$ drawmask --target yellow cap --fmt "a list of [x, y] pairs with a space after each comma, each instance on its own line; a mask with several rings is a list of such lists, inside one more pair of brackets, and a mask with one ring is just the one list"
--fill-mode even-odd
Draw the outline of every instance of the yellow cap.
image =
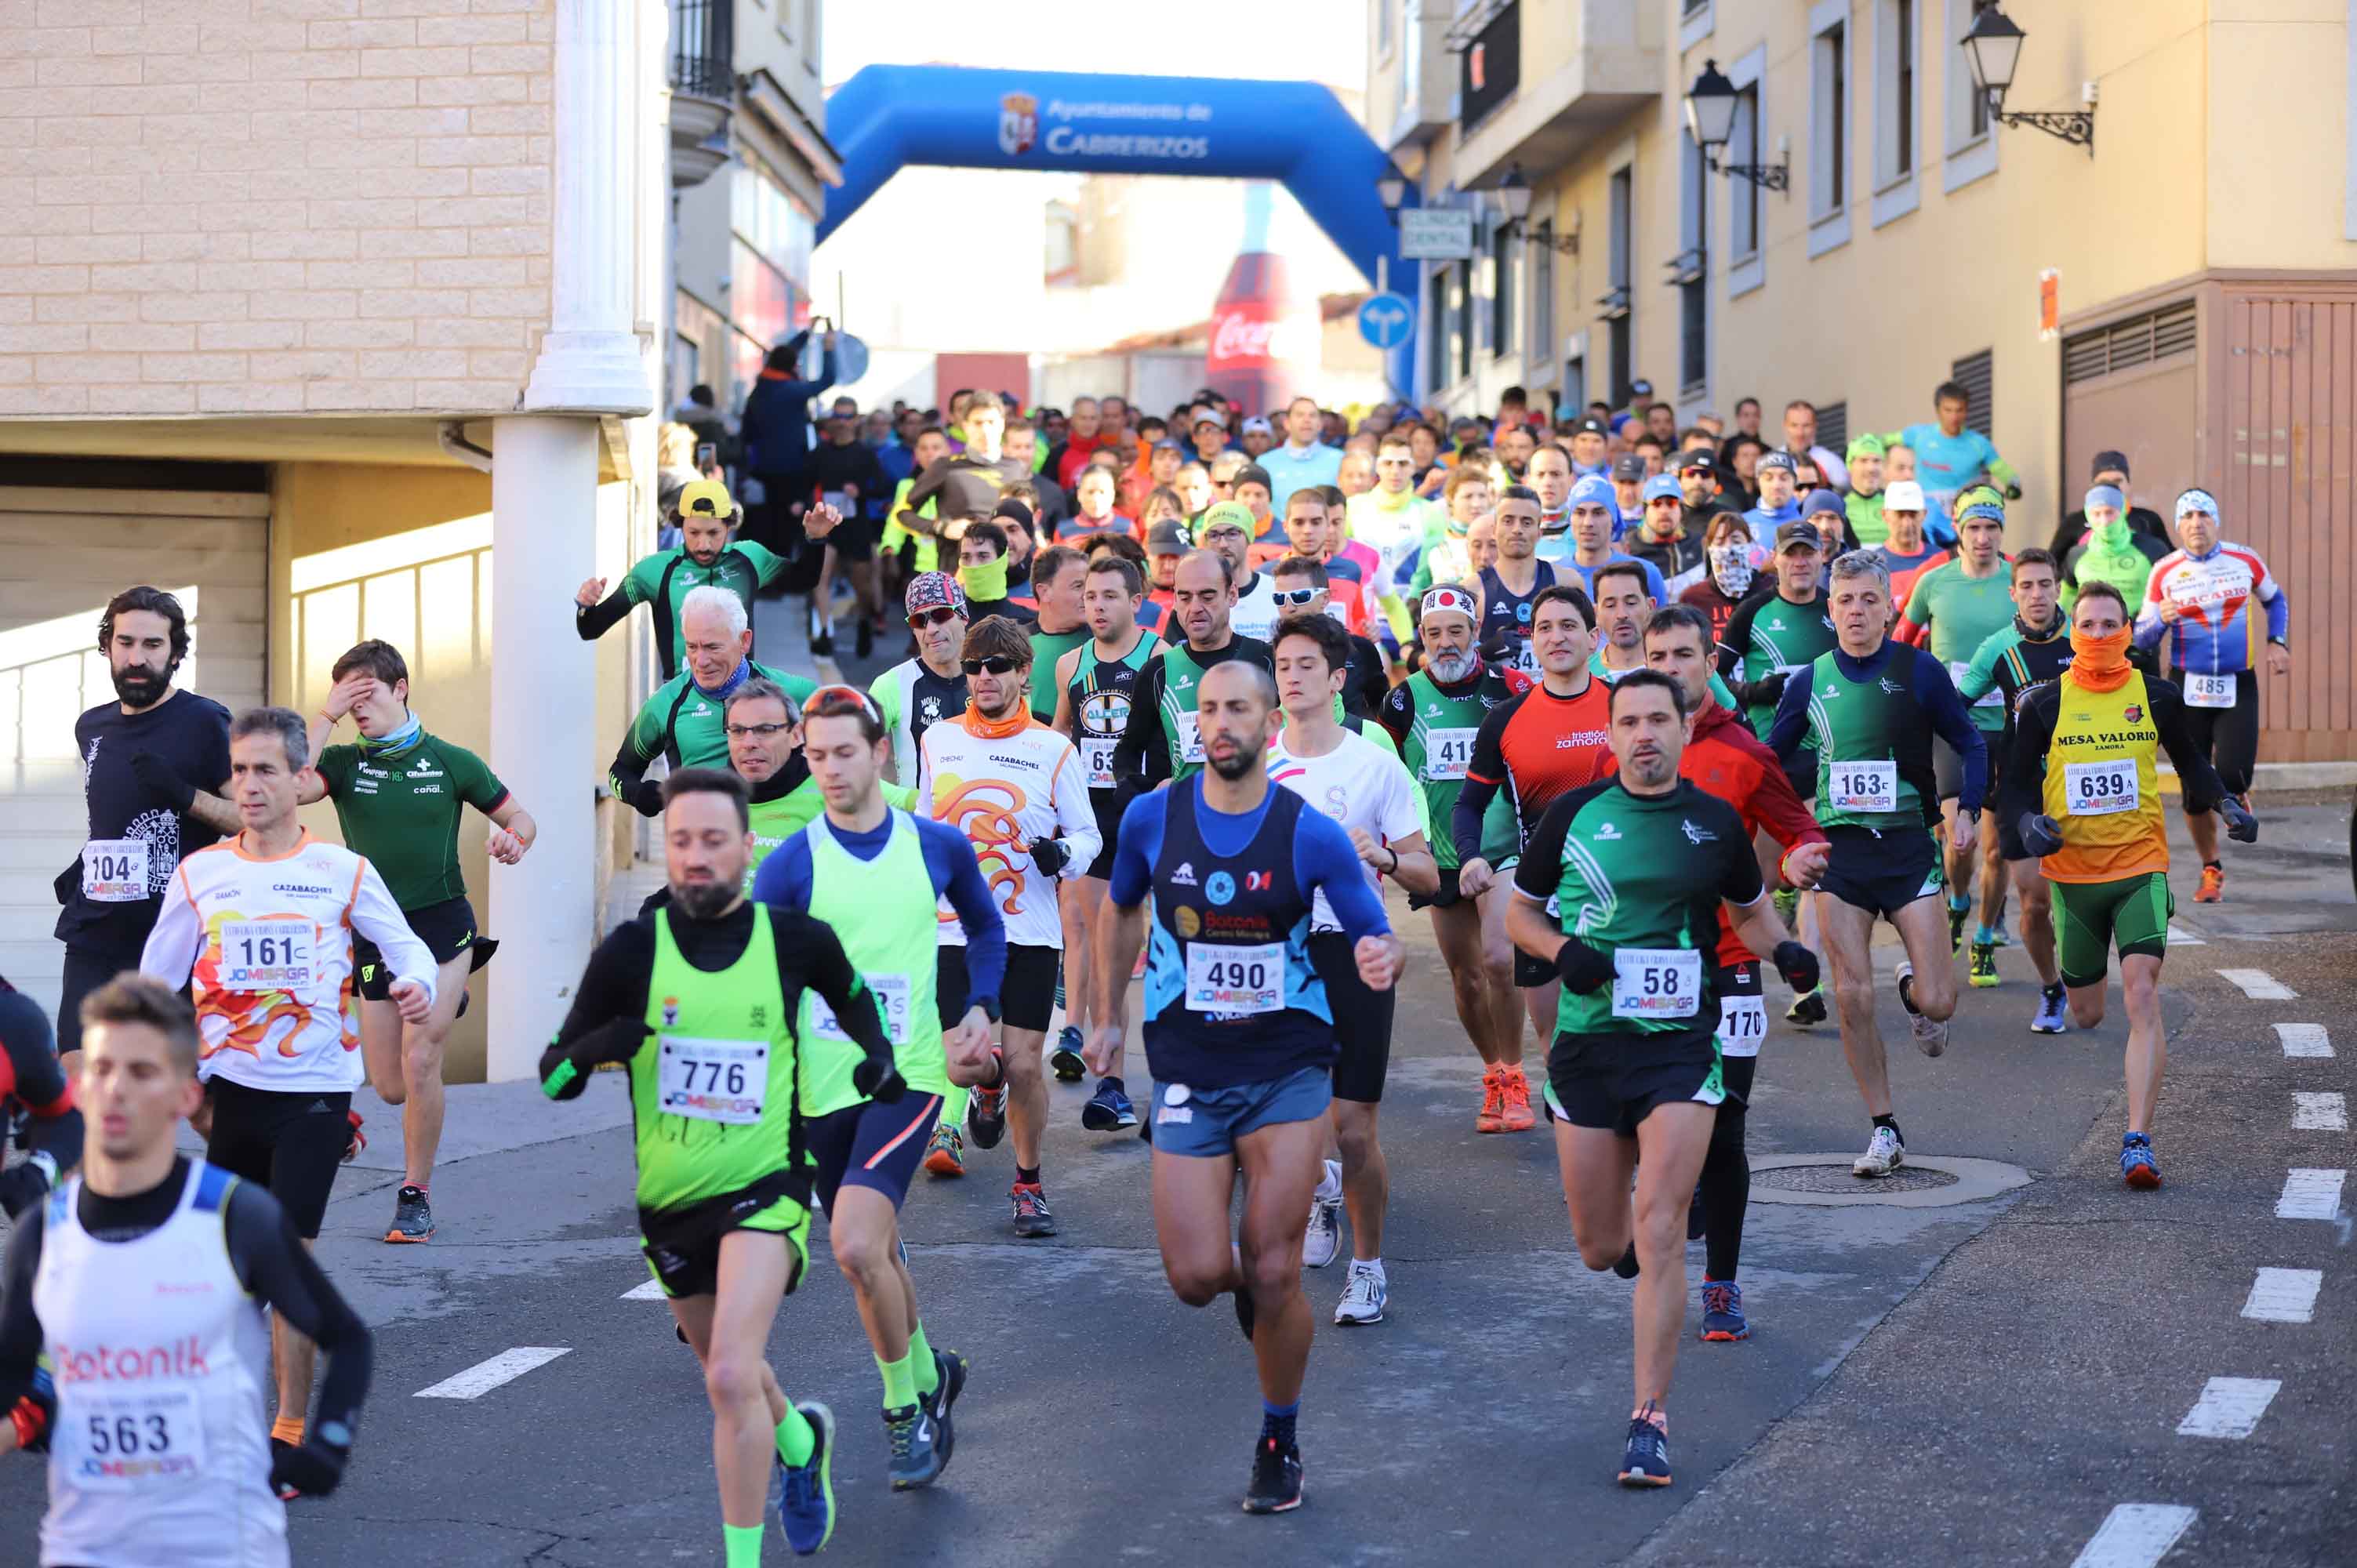
[[678, 514], [683, 518], [692, 517], [726, 520], [735, 517], [736, 506], [725, 484], [716, 479], [698, 478], [683, 487], [676, 502]]

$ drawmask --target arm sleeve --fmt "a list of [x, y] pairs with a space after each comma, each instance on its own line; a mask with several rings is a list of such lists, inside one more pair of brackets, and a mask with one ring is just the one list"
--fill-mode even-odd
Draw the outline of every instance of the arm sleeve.
[[1165, 685], [1164, 662], [1158, 654], [1148, 661], [1138, 681], [1125, 729], [1115, 746], [1112, 766], [1119, 786], [1133, 794], [1141, 793], [1170, 776], [1170, 765], [1160, 717], [1160, 700]]
[[1560, 798], [1546, 810], [1525, 845], [1514, 875], [1516, 892], [1540, 905], [1555, 895], [1560, 885], [1563, 847], [1570, 821], [1584, 791]]
[[929, 748], [920, 736], [917, 744], [918, 762], [917, 778], [913, 785], [914, 801], [910, 811], [918, 817], [931, 819], [934, 797]]
[[1375, 709], [1376, 717], [1382, 726], [1392, 737], [1395, 746], [1404, 749], [1414, 725], [1414, 700], [1405, 682], [1398, 686], [1390, 688]]
[[872, 993], [848, 959], [833, 927], [805, 915], [773, 915], [771, 920], [773, 944], [779, 974], [790, 995], [798, 979], [823, 999], [844, 1030], [869, 1058], [889, 1064], [894, 1049], [885, 1031]]
[[656, 757], [662, 754], [662, 727], [655, 716], [658, 705], [663, 702], [670, 688], [659, 686], [639, 711], [619, 745], [609, 770], [609, 783], [614, 794], [627, 801]]
[[2179, 775], [2186, 811], [2197, 813], [2212, 810], [2227, 791], [2205, 749], [2194, 742], [2188, 726], [2181, 693], [2173, 682], [2147, 678], [2147, 692], [2161, 742]]
[[1936, 732], [1958, 753], [1964, 763], [1959, 797], [1959, 811], [1976, 811], [1982, 806], [1988, 775], [1986, 742], [1970, 718], [1969, 712], [1943, 664], [1926, 652], [1916, 659], [1913, 683], [1915, 695], [1929, 715]]
[[1751, 627], [1758, 607], [1764, 601], [1757, 596], [1747, 596], [1731, 614], [1717, 647], [1717, 669], [1718, 673], [1732, 683], [1739, 696], [1748, 683], [1738, 681], [1743, 651], [1748, 645]]
[[1809, 730], [1808, 711], [1814, 671], [1812, 665], [1793, 671], [1787, 680], [1766, 741], [1781, 761], [1790, 761], [1798, 752]]
[[1743, 836], [1741, 821], [1728, 806], [1725, 814], [1733, 819], [1719, 834], [1722, 854], [1717, 891], [1723, 901], [1741, 909], [1760, 900], [1764, 887], [1758, 857]]
[[[618, 1018], [644, 1017], [654, 955], [651, 931], [642, 920], [633, 920], [611, 931], [594, 950], [585, 969], [565, 1017], [540, 1060], [540, 1079], [545, 1082], [582, 1036]], [[586, 1086], [587, 1079], [578, 1079], [561, 1098], [573, 1098]]]
[[1145, 795], [1130, 802], [1122, 814], [1108, 895], [1116, 905], [1126, 909], [1142, 904], [1151, 892], [1152, 866], [1159, 855], [1168, 792]]
[[1067, 858], [1063, 875], [1077, 878], [1093, 865], [1103, 847], [1103, 835], [1099, 830], [1078, 752], [1067, 741], [1060, 754], [1052, 786], [1052, 802], [1057, 821], [1057, 835], [1063, 843]]
[[776, 911], [807, 913], [813, 890], [813, 869], [808, 837], [799, 831], [789, 837], [761, 863], [755, 875], [751, 897]]
[[937, 895], [948, 897], [966, 936], [968, 988], [966, 1006], [986, 1004], [995, 1011], [997, 1007], [1006, 968], [1006, 943], [1004, 920], [994, 902], [970, 843], [956, 829], [919, 818], [919, 831]]
[[145, 945], [139, 965], [141, 973], [176, 990], [186, 986], [204, 940], [203, 923], [188, 890], [185, 861], [173, 874], [155, 923]]
[[349, 918], [355, 931], [378, 947], [395, 981], [411, 981], [422, 985], [430, 1003], [436, 995], [438, 967], [429, 949], [414, 933], [374, 866], [362, 858]]
[[241, 1180], [228, 1195], [223, 1226], [233, 1267], [251, 1294], [274, 1310], [327, 1355], [327, 1369], [320, 1381], [317, 1426], [332, 1422], [355, 1430], [372, 1372], [372, 1339], [370, 1331], [331, 1284], [307, 1249], [297, 1240], [275, 1199], [259, 1185]]
[[2266, 605], [2267, 629], [2267, 637], [2270, 640], [2287, 639], [2288, 635], [2288, 597], [2262, 561], [2254, 594]]
[[46, 1337], [33, 1307], [33, 1287], [39, 1260], [47, 1204], [35, 1204], [17, 1219], [9, 1239], [4, 1266], [0, 1266], [0, 1416], [4, 1416], [30, 1391]]
[[1381, 897], [1368, 879], [1365, 867], [1343, 829], [1330, 818], [1313, 809], [1301, 811], [1293, 851], [1297, 886], [1323, 892], [1345, 934], [1354, 941], [1364, 936], [1387, 934], [1391, 929]]
[[624, 584], [593, 607], [576, 607], [576, 632], [582, 640], [594, 640], [626, 618], [635, 605], [628, 591], [635, 579], [626, 578]]
[[[2017, 706], [2011, 751], [2002, 775], [2000, 786], [2000, 811], [2003, 822], [2017, 823], [2025, 814], [2044, 812], [2043, 785], [2058, 703], [2053, 689], [2042, 685], [2027, 692]], [[2162, 726], [2160, 703], [2155, 699], [2156, 728]]]

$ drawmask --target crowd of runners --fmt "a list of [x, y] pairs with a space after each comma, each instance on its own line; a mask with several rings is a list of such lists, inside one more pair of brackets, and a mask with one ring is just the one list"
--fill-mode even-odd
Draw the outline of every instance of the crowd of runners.
[[[1304, 1498], [1297, 1425], [1314, 1321], [1379, 1326], [1392, 1305], [1381, 1119], [1404, 949], [1394, 921], [1426, 911], [1482, 1083], [1470, 1130], [1511, 1139], [1548, 1122], [1580, 1260], [1631, 1279], [1635, 1384], [1619, 1480], [1670, 1485], [1667, 1396], [1690, 1316], [1685, 1243], [1703, 1240], [1698, 1337], [1741, 1341], [1746, 1115], [1771, 1024], [1836, 1030], [1864, 1106], [1860, 1180], [1886, 1178], [1908, 1159], [1876, 1019], [1875, 922], [1897, 930], [1896, 995], [1921, 1053], [1945, 1053], [1955, 1024], [2057, 1034], [2100, 1022], [2115, 951], [2128, 1029], [2122, 1180], [2159, 1186], [2153, 1125], [2167, 1047], [2157, 988], [2170, 929], [2162, 754], [2202, 861], [2200, 899], [2225, 896], [2220, 834], [2249, 843], [2260, 670], [2287, 667], [2288, 600], [2200, 489], [2162, 519], [2127, 504], [2127, 459], [2109, 452], [2052, 545], [2021, 545], [2016, 478], [1945, 384], [1929, 423], [1825, 448], [1803, 402], [1766, 437], [1756, 401], [1681, 430], [1666, 403], [1436, 421], [1380, 408], [1351, 424], [1307, 398], [1253, 418], [1208, 394], [1164, 420], [1110, 399], [1021, 414], [985, 392], [874, 422], [837, 407], [827, 444], [866, 443], [878, 476], [767, 495], [756, 541], [722, 473], [687, 479], [665, 501], [677, 543], [576, 595], [585, 639], [650, 607], [664, 677], [619, 738], [607, 787], [657, 825], [666, 885], [596, 947], [539, 1069], [547, 1095], [628, 1094], [642, 1247], [707, 1390], [726, 1562], [757, 1563], [770, 1516], [802, 1554], [834, 1533], [836, 1416], [769, 1365], [770, 1324], [803, 1276], [816, 1212], [874, 1352], [891, 1487], [925, 1487], [950, 1464], [969, 1364], [923, 1315], [899, 1220], [919, 1180], [1003, 1174], [1014, 1237], [1056, 1236], [1049, 1155], [1106, 1133], [1150, 1140], [1153, 1222], [1172, 1293], [1194, 1307], [1226, 1300], [1253, 1351], [1261, 1411], [1243, 1508], [1284, 1513]], [[533, 852], [533, 817], [476, 756], [422, 729], [401, 649], [364, 640], [335, 660], [319, 711], [227, 710], [176, 684], [190, 628], [171, 594], [135, 586], [109, 603], [97, 635], [119, 698], [81, 716], [89, 842], [58, 880], [66, 984], [56, 1021], [0, 984], [2, 1123], [27, 1154], [0, 1176], [13, 1228], [0, 1299], [0, 1447], [48, 1451], [44, 1563], [285, 1562], [285, 1499], [332, 1491], [350, 1456], [370, 1375], [371, 1336], [310, 1257], [337, 1171], [366, 1141], [355, 1088], [400, 1106], [406, 1163], [383, 1240], [428, 1243], [447, 1037], [495, 942], [478, 929], [457, 849], [465, 809], [484, 814], [495, 862]], [[842, 574], [863, 645], [906, 633], [908, 656], [862, 690], [756, 660], [754, 596], [798, 582], [823, 652]], [[2034, 1001], [1968, 1000], [2018, 940], [2041, 983]], [[1048, 1079], [1091, 1082], [1075, 1127], [1056, 1127]], [[326, 799], [343, 843], [315, 839], [296, 812]], [[1343, 1258], [1340, 1287], [1314, 1307], [1303, 1273]], [[174, 1152], [184, 1120], [206, 1141], [201, 1160]]]

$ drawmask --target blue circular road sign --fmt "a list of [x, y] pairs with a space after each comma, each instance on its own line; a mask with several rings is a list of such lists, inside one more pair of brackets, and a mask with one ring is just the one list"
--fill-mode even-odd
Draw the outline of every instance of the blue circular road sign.
[[1362, 338], [1372, 346], [1386, 350], [1400, 347], [1412, 336], [1415, 317], [1415, 307], [1405, 296], [1386, 292], [1371, 295], [1358, 309], [1357, 323]]

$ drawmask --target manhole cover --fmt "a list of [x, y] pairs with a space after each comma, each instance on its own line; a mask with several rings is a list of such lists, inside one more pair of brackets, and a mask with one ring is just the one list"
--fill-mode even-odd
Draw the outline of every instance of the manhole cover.
[[1839, 1165], [1804, 1165], [1754, 1171], [1752, 1185], [1787, 1191], [1820, 1193], [1841, 1193], [1863, 1198], [1877, 1193], [1925, 1190], [1955, 1185], [1960, 1177], [1947, 1171], [1905, 1166], [1889, 1176], [1870, 1180], [1855, 1176], [1846, 1164]]

